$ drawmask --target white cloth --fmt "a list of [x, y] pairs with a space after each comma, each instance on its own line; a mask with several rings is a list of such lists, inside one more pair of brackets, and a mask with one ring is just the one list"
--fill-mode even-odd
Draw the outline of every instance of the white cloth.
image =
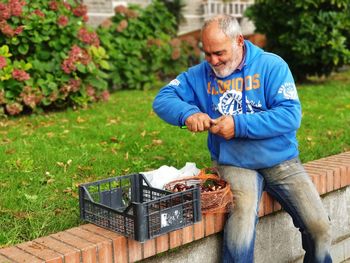
[[170, 166], [165, 166], [167, 165], [162, 166], [156, 170], [141, 173], [144, 175], [151, 185], [151, 186], [159, 189], [163, 189], [166, 184], [172, 181], [180, 179], [184, 177], [195, 176], [199, 174], [200, 170], [197, 168], [195, 163], [193, 163], [187, 162], [186, 165], [179, 170], [174, 167]]

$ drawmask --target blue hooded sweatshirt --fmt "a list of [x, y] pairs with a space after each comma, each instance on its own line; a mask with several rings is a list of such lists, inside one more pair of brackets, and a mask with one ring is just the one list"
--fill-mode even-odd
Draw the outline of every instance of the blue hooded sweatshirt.
[[224, 78], [216, 77], [208, 62], [204, 61], [181, 74], [160, 90], [153, 103], [153, 108], [160, 118], [173, 125], [182, 126], [190, 115], [201, 112], [206, 113], [214, 120], [222, 115], [230, 115], [234, 118], [235, 130], [234, 138], [227, 140], [220, 136], [208, 132], [208, 147], [212, 159], [223, 165], [229, 165], [252, 169], [257, 169], [271, 167], [280, 163], [298, 156], [298, 144], [296, 138], [296, 131], [300, 127], [301, 117], [301, 108], [294, 80], [286, 62], [278, 56], [264, 51], [250, 42], [245, 40], [245, 60], [241, 69], [237, 69], [230, 75]]

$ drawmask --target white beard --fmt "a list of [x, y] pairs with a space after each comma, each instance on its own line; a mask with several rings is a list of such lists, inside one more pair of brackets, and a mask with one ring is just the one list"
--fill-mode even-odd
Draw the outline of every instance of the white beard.
[[220, 70], [221, 71], [216, 70], [214, 66], [210, 64], [210, 65], [214, 72], [217, 77], [224, 78], [230, 75], [237, 67], [236, 68], [233, 61], [230, 65], [225, 65], [225, 67]]

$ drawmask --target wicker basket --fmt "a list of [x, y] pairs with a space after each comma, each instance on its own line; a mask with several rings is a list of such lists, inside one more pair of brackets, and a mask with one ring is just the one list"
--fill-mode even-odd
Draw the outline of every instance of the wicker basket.
[[208, 192], [201, 191], [201, 209], [203, 214], [210, 213], [226, 213], [230, 211], [233, 205], [233, 196], [229, 184], [218, 176], [218, 174], [215, 168], [207, 168], [201, 170], [198, 176], [187, 177], [177, 180], [171, 182], [165, 185], [165, 189], [170, 191], [174, 191], [174, 189], [178, 184], [182, 184], [190, 187], [196, 184], [204, 185], [207, 180], [214, 181], [218, 185], [223, 185], [223, 188], [213, 190]]

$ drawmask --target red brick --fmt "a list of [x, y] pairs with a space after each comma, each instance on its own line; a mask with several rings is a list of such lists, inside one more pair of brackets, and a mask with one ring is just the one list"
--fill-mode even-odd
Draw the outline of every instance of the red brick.
[[[323, 161], [322, 159], [322, 164], [329, 167], [336, 168], [340, 170], [340, 187], [342, 187], [346, 186], [347, 176], [347, 166], [338, 162], [337, 164], [335, 161], [332, 161], [325, 159]], [[320, 162], [321, 164], [321, 161]]]
[[273, 202], [273, 211], [276, 212], [281, 210], [282, 208], [279, 202], [275, 200]]
[[193, 225], [189, 225], [191, 226], [188, 226], [182, 229], [182, 240], [183, 244], [185, 244], [189, 243], [193, 241]]
[[194, 240], [196, 240], [200, 239], [204, 237], [204, 228], [205, 224], [204, 223], [204, 219], [201, 220], [201, 221], [194, 224]]
[[258, 216], [261, 217], [265, 215], [264, 206], [265, 200], [265, 196], [263, 193], [260, 199], [259, 207]]
[[331, 160], [335, 162], [345, 166], [346, 168], [346, 173], [345, 178], [342, 178], [343, 182], [340, 183], [344, 186], [350, 185], [350, 157], [347, 159], [340, 157], [335, 156], [334, 158], [333, 156]]
[[155, 239], [150, 239], [152, 240], [147, 240], [143, 245], [143, 258], [147, 258], [152, 256], [156, 254], [156, 246]]
[[306, 164], [305, 166], [309, 167], [309, 169], [314, 169], [315, 171], [324, 172], [327, 174], [327, 191], [328, 193], [328, 189], [331, 188], [329, 180], [332, 178], [333, 180], [333, 189], [331, 190], [335, 190], [340, 188], [340, 169], [328, 167], [320, 164], [316, 164], [314, 161]]
[[327, 159], [320, 159], [318, 160], [312, 161], [312, 165], [317, 166], [324, 169], [333, 170], [335, 174], [339, 173], [340, 175], [342, 168], [339, 164], [337, 164], [331, 161], [327, 161]]
[[326, 192], [330, 192], [334, 190], [334, 175], [333, 171], [325, 170], [321, 168], [313, 166], [313, 165], [307, 163], [304, 166], [308, 173], [308, 174], [312, 173], [314, 174], [318, 174], [321, 176], [325, 176], [326, 178]]
[[96, 262], [97, 260], [97, 246], [94, 244], [88, 241], [82, 239], [66, 232], [61, 232], [51, 235], [51, 237], [62, 242], [64, 242], [72, 246], [81, 250], [82, 263], [83, 262]]
[[328, 158], [325, 159], [328, 160], [332, 161], [336, 163], [341, 163], [348, 167], [350, 167], [350, 156], [348, 157], [343, 157], [336, 155], [334, 156], [332, 156]]
[[17, 247], [41, 259], [45, 260], [45, 262], [50, 263], [62, 263], [63, 261], [63, 256], [56, 252], [48, 248], [41, 244], [33, 242], [28, 242], [17, 245]]
[[67, 232], [82, 239], [86, 240], [96, 245], [98, 250], [98, 261], [101, 262], [110, 263], [108, 262], [113, 262], [112, 242], [111, 240], [98, 235], [83, 229], [84, 228], [77, 227], [76, 228], [72, 228], [66, 231]]
[[215, 233], [215, 218], [213, 214], [204, 214], [203, 216], [205, 224], [205, 236], [207, 236], [211, 235]]
[[318, 174], [312, 173], [314, 172], [309, 172], [308, 174], [314, 185], [319, 194], [320, 194], [321, 191], [320, 186], [320, 175]]
[[[309, 171], [308, 173], [313, 181], [315, 185], [317, 190], [320, 195], [328, 192], [327, 189], [327, 173], [321, 172]], [[331, 178], [333, 178], [332, 176]]]
[[264, 208], [265, 215], [269, 214], [273, 212], [273, 203], [274, 199], [266, 192], [263, 192], [263, 195], [265, 195]]
[[348, 169], [350, 169], [350, 156], [349, 159], [345, 159], [341, 157], [332, 157], [334, 158], [330, 159], [331, 161], [344, 166]]
[[15, 261], [11, 260], [8, 258], [4, 256], [0, 255], [0, 263], [15, 263]]
[[127, 250], [128, 244], [128, 240], [126, 237], [122, 236], [121, 236], [118, 238], [113, 240], [114, 248], [114, 254], [115, 262], [122, 263], [127, 263], [128, 261], [128, 248]]
[[113, 243], [114, 259], [115, 262], [122, 263], [127, 263], [128, 261], [127, 240], [127, 238], [114, 232], [97, 226], [92, 224], [87, 224], [80, 226], [81, 228], [107, 238], [111, 239]]
[[77, 249], [67, 244], [61, 242], [57, 240], [50, 237], [44, 237], [36, 239], [35, 238], [34, 242], [45, 246], [63, 255], [65, 260], [65, 262], [75, 263], [79, 263], [80, 261], [80, 251]]
[[214, 214], [215, 216], [215, 230], [216, 234], [217, 232], [221, 232], [223, 230], [226, 219], [226, 214], [224, 213], [218, 213]]
[[350, 157], [350, 151], [348, 152], [346, 152], [334, 155], [332, 156], [336, 156], [348, 158]]
[[322, 175], [320, 176], [319, 176], [320, 192], [318, 193], [323, 194], [327, 193], [327, 176]]
[[17, 262], [26, 263], [31, 263], [44, 262], [43, 260], [38, 258], [14, 246], [10, 247], [4, 248], [0, 250], [0, 255], [2, 255], [8, 257], [8, 258]]
[[167, 251], [169, 248], [169, 235], [167, 234], [163, 235], [162, 235], [156, 238], [156, 245], [157, 253], [161, 253]]
[[142, 245], [141, 243], [130, 238], [128, 240], [129, 261], [129, 262], [133, 262], [138, 261], [142, 259]]
[[181, 245], [182, 245], [182, 230], [175, 230], [177, 231], [173, 231], [169, 233], [169, 241], [170, 249], [177, 247]]

